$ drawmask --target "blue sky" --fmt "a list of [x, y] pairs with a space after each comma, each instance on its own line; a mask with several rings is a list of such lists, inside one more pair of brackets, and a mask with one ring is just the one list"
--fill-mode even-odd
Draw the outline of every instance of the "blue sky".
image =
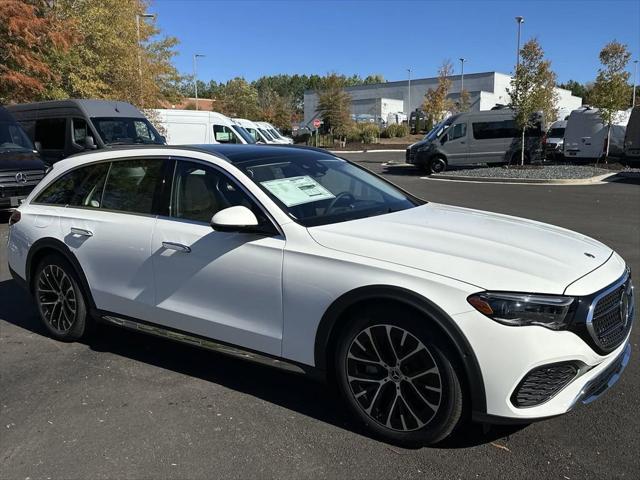
[[615, 39], [627, 44], [636, 60], [640, 55], [640, 2], [636, 0], [529, 1], [517, 0], [489, 1], [376, 1], [366, 0], [332, 1], [154, 0], [148, 11], [158, 14], [158, 24], [165, 34], [176, 36], [180, 41], [175, 64], [182, 73], [191, 74], [193, 52], [207, 55], [198, 61], [198, 77], [202, 80], [225, 81], [238, 75], [253, 80], [263, 75], [285, 73], [325, 74], [332, 71], [349, 75], [381, 74], [388, 80], [406, 79], [406, 68], [412, 68], [412, 78], [434, 76], [443, 59], [452, 59], [458, 72], [460, 56], [466, 58], [465, 73], [489, 71], [511, 72], [515, 61], [516, 41], [516, 15], [524, 15], [523, 40], [538, 37], [561, 82], [570, 79], [586, 82], [594, 79], [598, 65], [598, 52], [606, 42]]

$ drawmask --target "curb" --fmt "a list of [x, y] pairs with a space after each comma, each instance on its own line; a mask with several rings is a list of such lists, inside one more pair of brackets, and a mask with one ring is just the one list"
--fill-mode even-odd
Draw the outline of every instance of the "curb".
[[601, 184], [606, 179], [618, 175], [618, 172], [614, 172], [592, 177], [579, 179], [538, 179], [516, 178], [480, 177], [465, 177], [449, 175], [436, 175], [420, 177], [422, 179], [446, 181], [454, 181], [474, 183], [487, 183], [510, 184], [545, 185], [586, 185]]

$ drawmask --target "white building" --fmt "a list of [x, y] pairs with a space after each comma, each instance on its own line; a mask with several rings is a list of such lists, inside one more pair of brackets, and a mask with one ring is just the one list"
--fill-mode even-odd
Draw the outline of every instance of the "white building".
[[[352, 115], [365, 114], [386, 119], [388, 113], [395, 109], [406, 113], [422, 107], [425, 94], [429, 88], [436, 89], [438, 81], [437, 76], [432, 78], [412, 79], [410, 83], [410, 96], [407, 80], [349, 87], [345, 89], [350, 95], [352, 99]], [[499, 104], [505, 105], [509, 103], [508, 89], [512, 76], [497, 72], [464, 74], [464, 89], [468, 91], [470, 96], [471, 110], [488, 110]], [[572, 95], [570, 91], [557, 88], [559, 118], [564, 118], [573, 110], [580, 107], [583, 99]], [[304, 94], [304, 120], [305, 124], [311, 121], [316, 115], [318, 97], [316, 91], [308, 90]], [[452, 82], [449, 97], [454, 101], [458, 101], [461, 88], [461, 75], [450, 76]]]

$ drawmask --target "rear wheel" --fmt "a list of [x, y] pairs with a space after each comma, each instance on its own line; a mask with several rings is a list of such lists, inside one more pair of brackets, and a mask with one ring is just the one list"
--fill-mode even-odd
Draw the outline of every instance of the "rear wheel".
[[68, 261], [58, 255], [53, 254], [45, 257], [35, 270], [33, 289], [40, 316], [46, 329], [55, 338], [65, 341], [72, 341], [80, 339], [88, 332], [91, 320], [87, 313], [86, 302], [75, 271]]
[[428, 329], [429, 322], [411, 310], [386, 308], [364, 310], [347, 328], [339, 342], [335, 360], [336, 376], [342, 395], [350, 409], [373, 434], [393, 443], [408, 445], [422, 445], [436, 443], [448, 436], [459, 422], [462, 412], [462, 394], [461, 385], [452, 358], [444, 341], [439, 336]]

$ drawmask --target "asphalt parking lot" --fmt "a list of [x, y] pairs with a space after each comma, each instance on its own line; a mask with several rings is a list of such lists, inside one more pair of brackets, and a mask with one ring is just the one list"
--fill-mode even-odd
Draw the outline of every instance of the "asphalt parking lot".
[[[372, 440], [350, 421], [329, 389], [309, 379], [124, 330], [101, 326], [96, 336], [86, 343], [64, 344], [45, 337], [31, 299], [10, 279], [6, 264], [7, 215], [0, 215], [0, 477], [4, 479], [45, 478], [81, 479], [142, 478], [447, 478], [539, 478], [562, 479], [640, 478], [639, 418], [640, 368], [637, 325], [632, 333], [633, 357], [622, 379], [604, 398], [565, 416], [519, 428], [496, 427], [487, 431], [479, 426], [469, 426], [439, 448], [403, 449]], [[635, 179], [590, 186], [556, 186], [487, 184], [425, 180], [412, 168], [381, 166], [380, 160], [401, 160], [404, 152], [385, 154], [344, 154], [427, 200], [517, 215], [566, 227], [599, 239], [618, 251], [636, 272], [640, 272], [640, 181]]]

